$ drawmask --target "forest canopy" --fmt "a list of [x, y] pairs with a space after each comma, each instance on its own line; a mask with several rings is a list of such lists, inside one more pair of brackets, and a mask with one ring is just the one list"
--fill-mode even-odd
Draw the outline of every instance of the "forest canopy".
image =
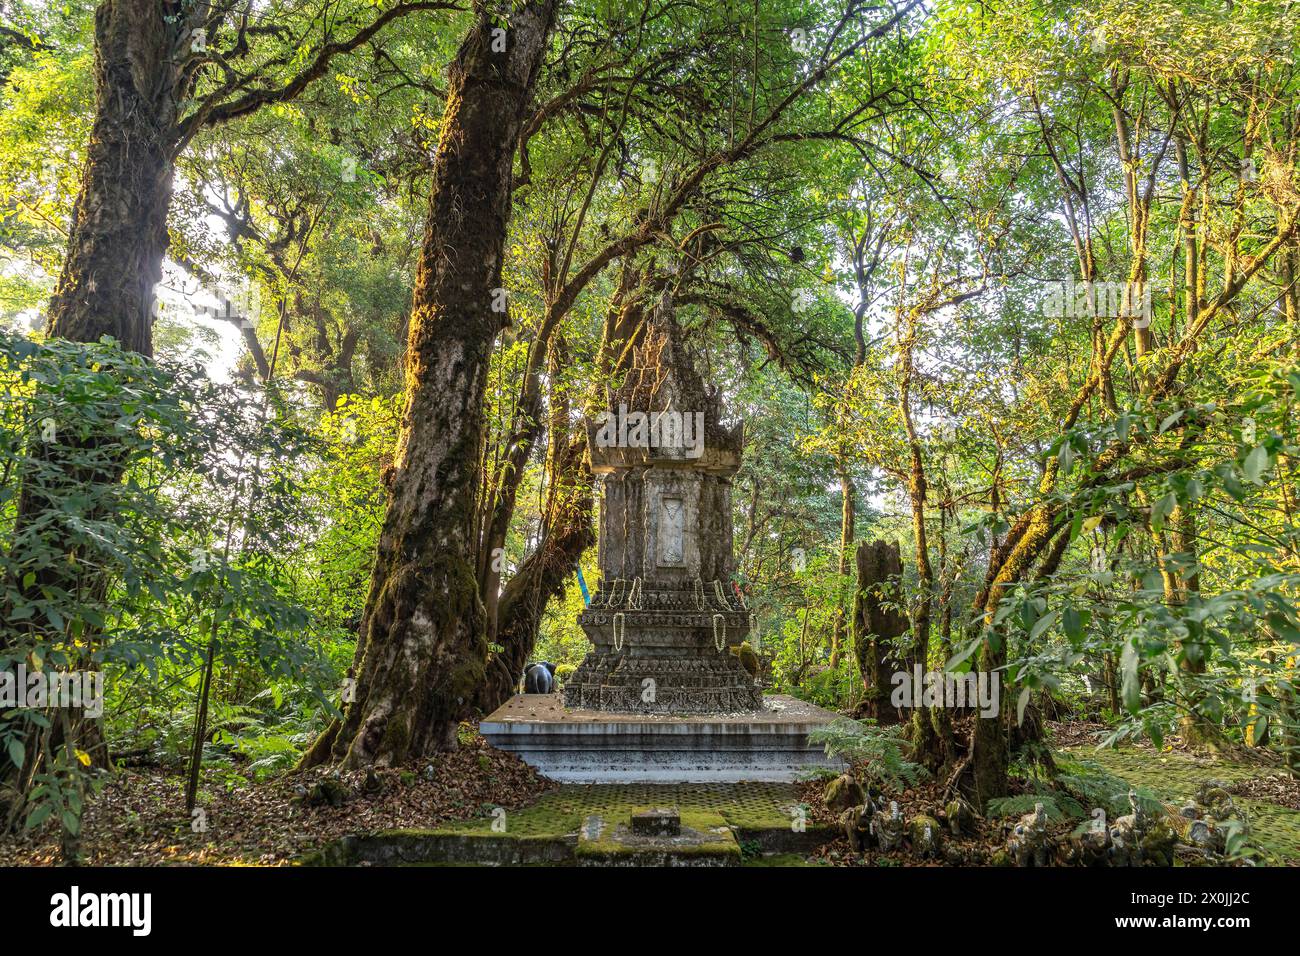
[[[1047, 724], [1072, 719], [1102, 726], [1099, 743], [1259, 752], [1292, 774], [1300, 761], [1300, 500], [1300, 85], [1295, 58], [1300, 12], [1285, 0], [774, 0], [447, 0], [0, 0], [0, 668], [104, 673], [104, 708], [0, 708], [0, 826], [17, 833], [56, 828], [64, 854], [77, 856], [84, 810], [124, 759], [174, 774], [188, 815], [217, 779], [276, 781], [295, 770], [421, 768], [517, 692], [526, 664], [549, 661], [563, 682], [591, 648], [577, 619], [599, 587], [600, 478], [593, 473], [589, 425], [626, 380], [655, 316], [668, 308], [708, 393], [744, 431], [740, 469], [730, 481], [736, 592], [752, 616], [746, 645], [761, 686], [858, 719], [874, 759], [906, 777], [914, 765], [982, 811], [1053, 765]], [[890, 673], [998, 674], [1002, 702], [991, 712], [897, 705]]]

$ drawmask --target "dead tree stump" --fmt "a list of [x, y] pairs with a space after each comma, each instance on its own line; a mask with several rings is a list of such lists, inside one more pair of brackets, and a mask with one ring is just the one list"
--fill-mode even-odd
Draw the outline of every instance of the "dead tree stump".
[[897, 665], [888, 643], [905, 633], [910, 625], [903, 607], [901, 578], [903, 566], [897, 542], [874, 541], [861, 543], [856, 552], [857, 587], [855, 592], [853, 624], [854, 652], [864, 684], [864, 696], [856, 711], [858, 716], [872, 718], [881, 724], [898, 723], [898, 712], [890, 703], [890, 678]]

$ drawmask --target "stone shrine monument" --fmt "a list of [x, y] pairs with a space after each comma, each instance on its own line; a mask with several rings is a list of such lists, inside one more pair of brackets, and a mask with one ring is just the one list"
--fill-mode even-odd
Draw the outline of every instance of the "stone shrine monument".
[[600, 485], [599, 565], [602, 583], [578, 621], [594, 647], [566, 684], [563, 701], [570, 707], [629, 713], [702, 714], [760, 710], [762, 692], [730, 648], [739, 646], [750, 632], [750, 612], [733, 584], [731, 479], [741, 463], [743, 425], [724, 426], [717, 392], [708, 392], [680, 340], [680, 331], [666, 302], [655, 310], [624, 382], [611, 392], [608, 410], [588, 427], [591, 467]]
[[792, 697], [765, 696], [732, 649], [743, 643], [752, 626], [751, 613], [733, 583], [731, 480], [740, 465], [744, 429], [739, 422], [725, 423], [717, 391], [706, 388], [685, 346], [667, 297], [649, 318], [625, 378], [610, 391], [608, 409], [588, 425], [590, 462], [600, 487], [599, 560], [601, 583], [578, 621], [593, 646], [559, 694], [518, 694], [480, 723], [480, 732], [494, 747], [515, 753], [552, 780], [577, 783], [793, 781], [806, 770], [844, 767], [808, 741], [808, 733], [837, 715]]

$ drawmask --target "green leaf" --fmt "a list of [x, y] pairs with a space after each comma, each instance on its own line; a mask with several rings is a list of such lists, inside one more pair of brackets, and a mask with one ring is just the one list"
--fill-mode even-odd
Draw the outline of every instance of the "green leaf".
[[29, 830], [33, 830], [37, 828], [50, 816], [54, 809], [53, 804], [46, 802], [34, 807], [28, 816], [26, 822], [26, 826]]
[[1031, 693], [1030, 689], [1026, 687], [1020, 693], [1017, 702], [1017, 725], [1023, 725], [1024, 713], [1031, 697]]
[[1132, 422], [1132, 417], [1128, 411], [1119, 415], [1115, 423], [1115, 431], [1117, 436], [1121, 442], [1127, 442]]
[[953, 671], [969, 658], [982, 643], [982, 639], [976, 638], [968, 643], [966, 647], [950, 658], [945, 664], [944, 670]]
[[1082, 616], [1076, 607], [1070, 606], [1063, 610], [1061, 620], [1063, 631], [1070, 640], [1076, 642], [1082, 640], [1084, 636], [1084, 628]]
[[1049, 628], [1053, 625], [1056, 620], [1058, 615], [1056, 611], [1051, 611], [1040, 618], [1035, 622], [1029, 633], [1029, 640], [1032, 641], [1038, 638]]
[[1264, 713], [1260, 713], [1255, 717], [1251, 723], [1251, 730], [1252, 740], [1257, 743], [1264, 738], [1268, 728], [1268, 715]]
[[1244, 487], [1234, 474], [1223, 475], [1223, 485], [1224, 489], [1234, 500], [1241, 501], [1245, 496], [1245, 491]]
[[1247, 479], [1257, 485], [1262, 483], [1261, 478], [1269, 466], [1270, 456], [1265, 446], [1261, 445], [1253, 449], [1247, 457], [1243, 466], [1243, 471]]
[[1269, 626], [1279, 635], [1295, 643], [1300, 644], [1300, 630], [1281, 614], [1275, 612], [1267, 615]]
[[1062, 443], [1058, 456], [1058, 460], [1061, 472], [1066, 475], [1070, 474], [1072, 470], [1076, 455], [1073, 447], [1068, 439]]
[[1163, 747], [1164, 737], [1159, 721], [1155, 720], [1148, 720], [1145, 725], [1147, 731], [1156, 749], [1159, 750]]
[[8, 742], [7, 749], [9, 757], [16, 768], [22, 768], [25, 757], [25, 751], [24, 746], [21, 740], [17, 738], [11, 738]]

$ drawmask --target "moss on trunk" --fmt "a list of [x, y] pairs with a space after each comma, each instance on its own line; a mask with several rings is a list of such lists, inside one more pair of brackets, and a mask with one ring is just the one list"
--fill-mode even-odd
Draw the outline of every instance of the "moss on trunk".
[[448, 93], [416, 281], [405, 368], [407, 397], [390, 484], [390, 496], [362, 623], [355, 703], [350, 704], [328, 753], [346, 766], [391, 765], [436, 750], [454, 748], [457, 723], [470, 712], [484, 680], [487, 659], [486, 616], [477, 586], [478, 544], [474, 533], [484, 424], [483, 405], [492, 345], [507, 316], [491, 309], [500, 286], [504, 243], [510, 211], [512, 162], [553, 20], [553, 0], [525, 4], [510, 16], [504, 47], [493, 39], [499, 24], [482, 8], [449, 71]]

